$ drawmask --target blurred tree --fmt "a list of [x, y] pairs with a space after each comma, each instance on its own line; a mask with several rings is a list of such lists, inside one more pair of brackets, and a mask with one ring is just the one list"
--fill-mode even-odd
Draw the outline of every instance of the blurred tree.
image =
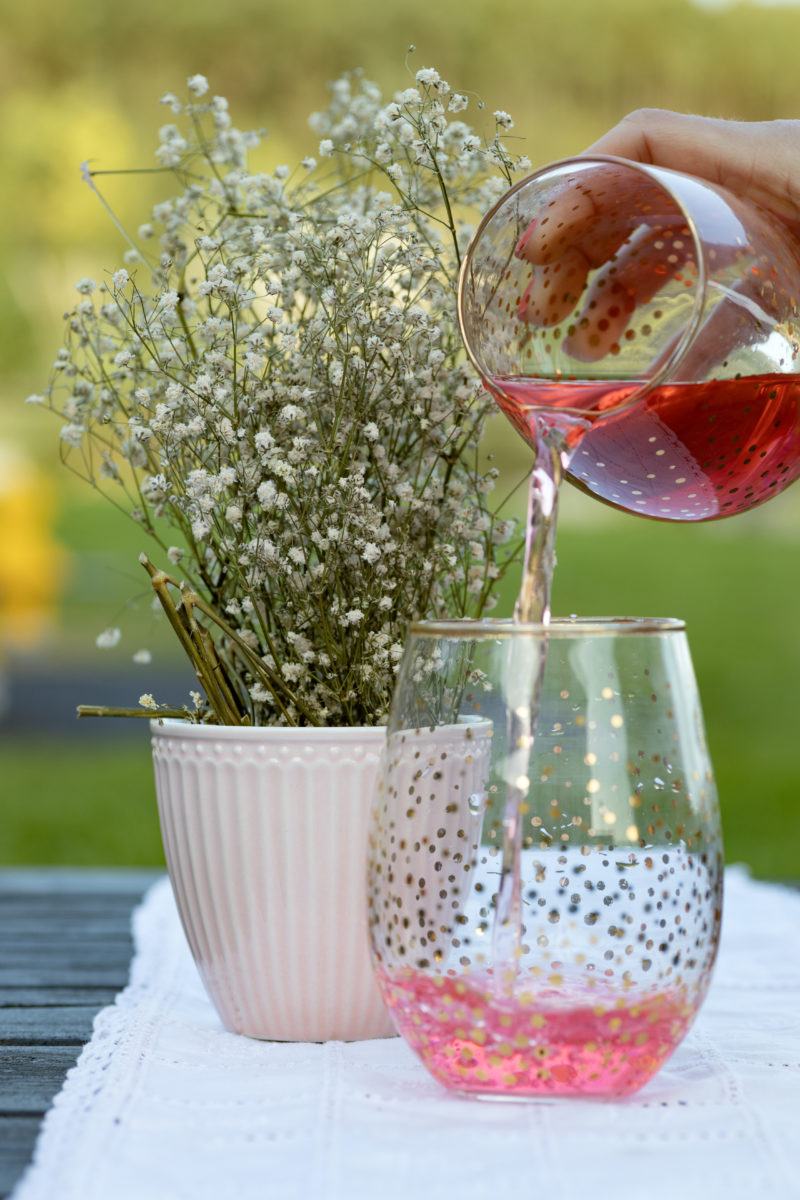
[[[403, 58], [409, 41], [418, 43], [415, 66], [434, 61], [456, 86], [476, 88], [490, 106], [511, 110], [534, 163], [576, 151], [633, 106], [656, 105], [751, 119], [796, 113], [795, 57], [800, 38], [800, 9], [738, 3], [722, 8], [705, 8], [686, 0], [603, 0], [531, 0], [524, 6], [513, 0], [410, 0], [378, 8], [369, 0], [306, 0], [298, 6], [271, 0], [239, 0], [234, 6], [212, 0], [182, 0], [168, 7], [158, 0], [109, 5], [105, 0], [78, 0], [55, 6], [48, 0], [0, 0], [0, 155], [4, 164], [0, 187], [0, 354], [5, 376], [0, 393], [0, 427], [20, 426], [16, 389], [30, 390], [49, 358], [72, 278], [116, 263], [116, 235], [76, 172], [81, 159], [94, 158], [106, 165], [148, 164], [157, 125], [167, 118], [156, 105], [157, 97], [196, 70], [208, 74], [215, 89], [229, 95], [240, 117], [273, 127], [268, 152], [273, 162], [297, 157], [314, 144], [305, 124], [308, 113], [322, 102], [326, 82], [342, 70], [359, 64], [389, 89], [405, 84]], [[140, 179], [134, 187], [114, 185], [114, 200], [132, 223], [145, 213], [152, 190]]]

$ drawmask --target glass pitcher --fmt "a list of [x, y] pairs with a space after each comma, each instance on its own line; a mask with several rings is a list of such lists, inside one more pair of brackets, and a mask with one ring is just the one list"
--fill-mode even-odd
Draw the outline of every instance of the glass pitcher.
[[535, 444], [537, 421], [560, 426], [570, 448], [569, 477], [582, 489], [611, 505], [660, 520], [699, 521], [740, 513], [778, 494], [800, 474], [800, 245], [776, 217], [716, 184], [676, 172], [605, 155], [558, 161], [517, 184], [488, 212], [474, 235], [461, 270], [458, 314], [467, 351], [489, 390], [520, 433]]

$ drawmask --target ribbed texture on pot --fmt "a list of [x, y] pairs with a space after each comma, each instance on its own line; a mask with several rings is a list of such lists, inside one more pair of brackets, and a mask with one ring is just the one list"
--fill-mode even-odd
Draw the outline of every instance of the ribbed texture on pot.
[[365, 908], [365, 834], [385, 735], [381, 729], [341, 730], [224, 729], [152, 722], [152, 742], [161, 829], [170, 877], [186, 935], [206, 989], [227, 1029], [258, 1038], [293, 1041], [352, 1040], [393, 1035], [394, 1031], [373, 978], [368, 949]]

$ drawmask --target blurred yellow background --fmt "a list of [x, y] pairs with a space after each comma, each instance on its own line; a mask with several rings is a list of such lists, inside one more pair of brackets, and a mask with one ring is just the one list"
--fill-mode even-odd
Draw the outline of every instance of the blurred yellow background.
[[[408, 85], [406, 46], [416, 43], [411, 69], [434, 64], [451, 84], [513, 114], [523, 150], [536, 165], [580, 150], [633, 107], [656, 106], [748, 119], [799, 116], [796, 70], [800, 8], [793, 5], [694, 3], [689, 0], [436, 0], [339, 0], [187, 2], [80, 0], [57, 6], [47, 0], [1, 0], [0, 9], [0, 616], [0, 862], [154, 862], [161, 858], [144, 728], [77, 725], [72, 716], [77, 701], [133, 704], [143, 690], [180, 702], [186, 677], [169, 639], [155, 622], [137, 564], [140, 535], [59, 466], [56, 419], [21, 402], [45, 383], [75, 279], [108, 273], [121, 262], [120, 238], [78, 172], [83, 159], [98, 167], [150, 166], [158, 126], [169, 118], [157, 99], [196, 71], [208, 75], [213, 91], [228, 95], [237, 124], [268, 127], [267, 162], [292, 162], [316, 147], [305, 118], [324, 103], [326, 81], [358, 64], [389, 91]], [[560, 612], [631, 612], [687, 617], [720, 783], [729, 852], [767, 875], [800, 878], [800, 715], [800, 492], [791, 492], [747, 517], [702, 528], [663, 527], [610, 511], [571, 491], [565, 500], [555, 605]], [[116, 179], [106, 189], [115, 209], [134, 227], [147, 218], [158, 176]], [[488, 437], [510, 479], [526, 470], [529, 454], [499, 419]], [[94, 636], [113, 624], [123, 626], [123, 639], [114, 651], [96, 651]], [[132, 656], [144, 644], [155, 651], [152, 667], [134, 666]]]

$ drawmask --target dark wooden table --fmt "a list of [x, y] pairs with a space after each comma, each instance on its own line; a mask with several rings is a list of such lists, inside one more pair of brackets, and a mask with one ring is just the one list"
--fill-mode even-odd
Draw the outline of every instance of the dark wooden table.
[[85, 1042], [90, 1039], [94, 1015], [126, 985], [132, 949], [130, 913], [158, 872], [124, 870], [0, 869], [0, 1200], [7, 1196], [30, 1160], [41, 1120]]

